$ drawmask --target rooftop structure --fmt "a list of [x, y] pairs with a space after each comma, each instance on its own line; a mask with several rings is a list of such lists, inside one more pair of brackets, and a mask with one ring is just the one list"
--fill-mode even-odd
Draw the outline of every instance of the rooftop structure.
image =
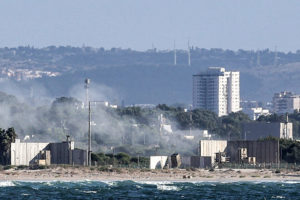
[[236, 112], [240, 111], [240, 76], [239, 72], [225, 71], [225, 68], [215, 67], [208, 67], [207, 71], [199, 73], [200, 74], [193, 75], [193, 108], [200, 108], [208, 110], [215, 112], [218, 116], [222, 116], [227, 115], [232, 112]]

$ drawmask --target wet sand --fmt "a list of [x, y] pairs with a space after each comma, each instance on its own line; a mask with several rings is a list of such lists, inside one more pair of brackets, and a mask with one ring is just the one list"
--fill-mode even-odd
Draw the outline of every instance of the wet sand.
[[280, 170], [280, 173], [275, 173], [275, 170], [263, 169], [264, 170], [250, 169], [216, 169], [212, 171], [201, 169], [188, 170], [184, 169], [153, 170], [145, 169], [132, 169], [116, 168], [112, 169], [102, 168], [93, 168], [82, 167], [78, 168], [70, 167], [53, 167], [55, 168], [34, 170], [24, 169], [12, 169], [0, 171], [0, 181], [67, 181], [81, 181], [85, 180], [100, 181], [119, 181], [123, 180], [142, 181], [207, 181], [220, 182], [243, 181], [300, 181], [300, 172], [292, 170]]

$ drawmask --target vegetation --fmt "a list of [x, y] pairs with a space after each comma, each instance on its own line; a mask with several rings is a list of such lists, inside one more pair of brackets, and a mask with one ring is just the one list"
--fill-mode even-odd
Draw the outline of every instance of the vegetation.
[[125, 153], [119, 153], [115, 155], [111, 154], [105, 154], [101, 153], [95, 154], [97, 153], [92, 153], [92, 162], [94, 162], [96, 161], [98, 165], [105, 165], [124, 166], [137, 166], [139, 165], [144, 167], [149, 166], [149, 158], [143, 157], [133, 157]]
[[15, 132], [14, 128], [8, 128], [7, 130], [3, 129], [0, 128], [0, 164], [2, 165], [6, 165], [10, 164], [10, 150], [11, 144], [13, 141], [14, 143], [17, 136]]
[[[49, 63], [48, 65], [60, 66], [57, 68], [63, 70], [68, 66], [73, 66], [76, 68], [83, 66], [100, 65], [104, 66], [111, 65], [132, 65], [144, 63], [147, 63], [151, 65], [166, 64], [172, 64], [173, 51], [159, 51], [155, 49], [147, 51], [141, 52], [128, 49], [115, 48], [107, 49], [102, 48], [82, 47], [60, 46], [50, 46], [38, 49], [28, 46], [21, 46], [16, 48], [0, 48], [0, 59], [5, 59], [11, 61], [21, 61], [32, 62], [34, 67]], [[203, 65], [219, 66], [232, 64], [233, 63], [237, 66], [250, 67], [257, 64], [256, 60], [259, 55], [260, 58], [260, 65], [269, 65], [274, 63], [274, 59], [276, 52], [266, 49], [258, 51], [248, 51], [240, 49], [239, 51], [225, 50], [218, 48], [207, 49], [195, 47], [191, 48], [191, 55], [193, 58], [193, 64], [202, 66]], [[290, 52], [286, 53], [282, 52], [277, 52], [277, 56], [280, 57], [277, 64], [283, 64], [291, 62], [300, 62], [299, 50], [295, 53]], [[186, 56], [185, 51], [177, 51], [178, 57]], [[178, 65], [185, 63], [185, 62], [178, 60]]]
[[300, 143], [299, 141], [291, 140], [280, 139], [280, 144], [281, 154], [282, 160], [288, 163], [300, 163]]

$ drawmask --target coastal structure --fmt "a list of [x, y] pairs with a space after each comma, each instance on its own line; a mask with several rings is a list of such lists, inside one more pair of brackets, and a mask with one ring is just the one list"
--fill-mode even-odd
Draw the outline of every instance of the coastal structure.
[[282, 92], [274, 94], [273, 99], [273, 112], [276, 113], [281, 114], [288, 113], [292, 113], [296, 110], [299, 111], [300, 109], [300, 95], [296, 95], [291, 92], [285, 91]]
[[277, 123], [259, 122], [250, 122], [248, 123], [244, 123], [243, 126], [243, 131], [241, 131], [245, 134], [243, 136], [244, 140], [256, 140], [264, 138], [271, 136], [271, 137], [289, 139], [293, 139], [293, 124], [289, 122], [282, 123], [278, 122]]
[[193, 75], [193, 108], [200, 108], [208, 110], [215, 112], [218, 116], [222, 116], [227, 115], [232, 112], [236, 112], [240, 111], [240, 76], [239, 72], [225, 71], [225, 68], [215, 67], [209, 67], [206, 71]]
[[211, 164], [213, 164], [215, 162], [216, 158], [216, 153], [220, 152], [224, 152], [227, 146], [227, 140], [200, 140], [199, 143], [199, 156], [202, 157], [211, 157]]
[[199, 154], [196, 156], [181, 156], [178, 154], [174, 154], [170, 156], [150, 156], [150, 169], [177, 168], [177, 167], [182, 168], [209, 168], [219, 166], [217, 165], [227, 163], [246, 164], [254, 165], [259, 164], [266, 164], [271, 165], [280, 163], [280, 149], [278, 140], [238, 140], [234, 141], [220, 140], [199, 140]]
[[87, 165], [87, 150], [77, 149], [74, 146], [74, 141], [69, 140], [59, 143], [38, 143], [22, 142], [18, 139], [13, 143], [11, 143], [11, 147], [10, 154], [11, 165], [16, 165], [14, 166], [23, 165], [43, 165], [58, 164], [81, 165]]
[[[199, 145], [199, 154], [200, 158], [209, 160], [210, 157], [212, 167], [217, 163], [227, 162], [234, 163], [250, 163], [254, 164], [259, 163], [265, 163], [269, 164], [274, 163], [279, 163], [280, 161], [279, 140], [269, 140], [257, 141], [251, 140], [237, 141], [215, 140], [200, 140]], [[203, 163], [208, 163], [206, 162], [200, 160], [200, 166], [202, 162]]]
[[[226, 154], [229, 158], [231, 163], [250, 163], [254, 161], [254, 163], [279, 163], [280, 161], [279, 141], [277, 140], [254, 141], [248, 141], [228, 141], [227, 147], [226, 150]], [[244, 156], [241, 152], [241, 150], [244, 150]]]

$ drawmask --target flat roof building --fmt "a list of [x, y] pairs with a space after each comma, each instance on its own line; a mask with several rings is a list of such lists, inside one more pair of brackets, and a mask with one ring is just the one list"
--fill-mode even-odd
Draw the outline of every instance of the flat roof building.
[[193, 76], [193, 108], [200, 108], [208, 110], [215, 112], [218, 116], [222, 116], [227, 115], [232, 112], [236, 112], [240, 111], [240, 76], [239, 72], [225, 71], [225, 68], [217, 67], [210, 67], [204, 72], [202, 72]]

